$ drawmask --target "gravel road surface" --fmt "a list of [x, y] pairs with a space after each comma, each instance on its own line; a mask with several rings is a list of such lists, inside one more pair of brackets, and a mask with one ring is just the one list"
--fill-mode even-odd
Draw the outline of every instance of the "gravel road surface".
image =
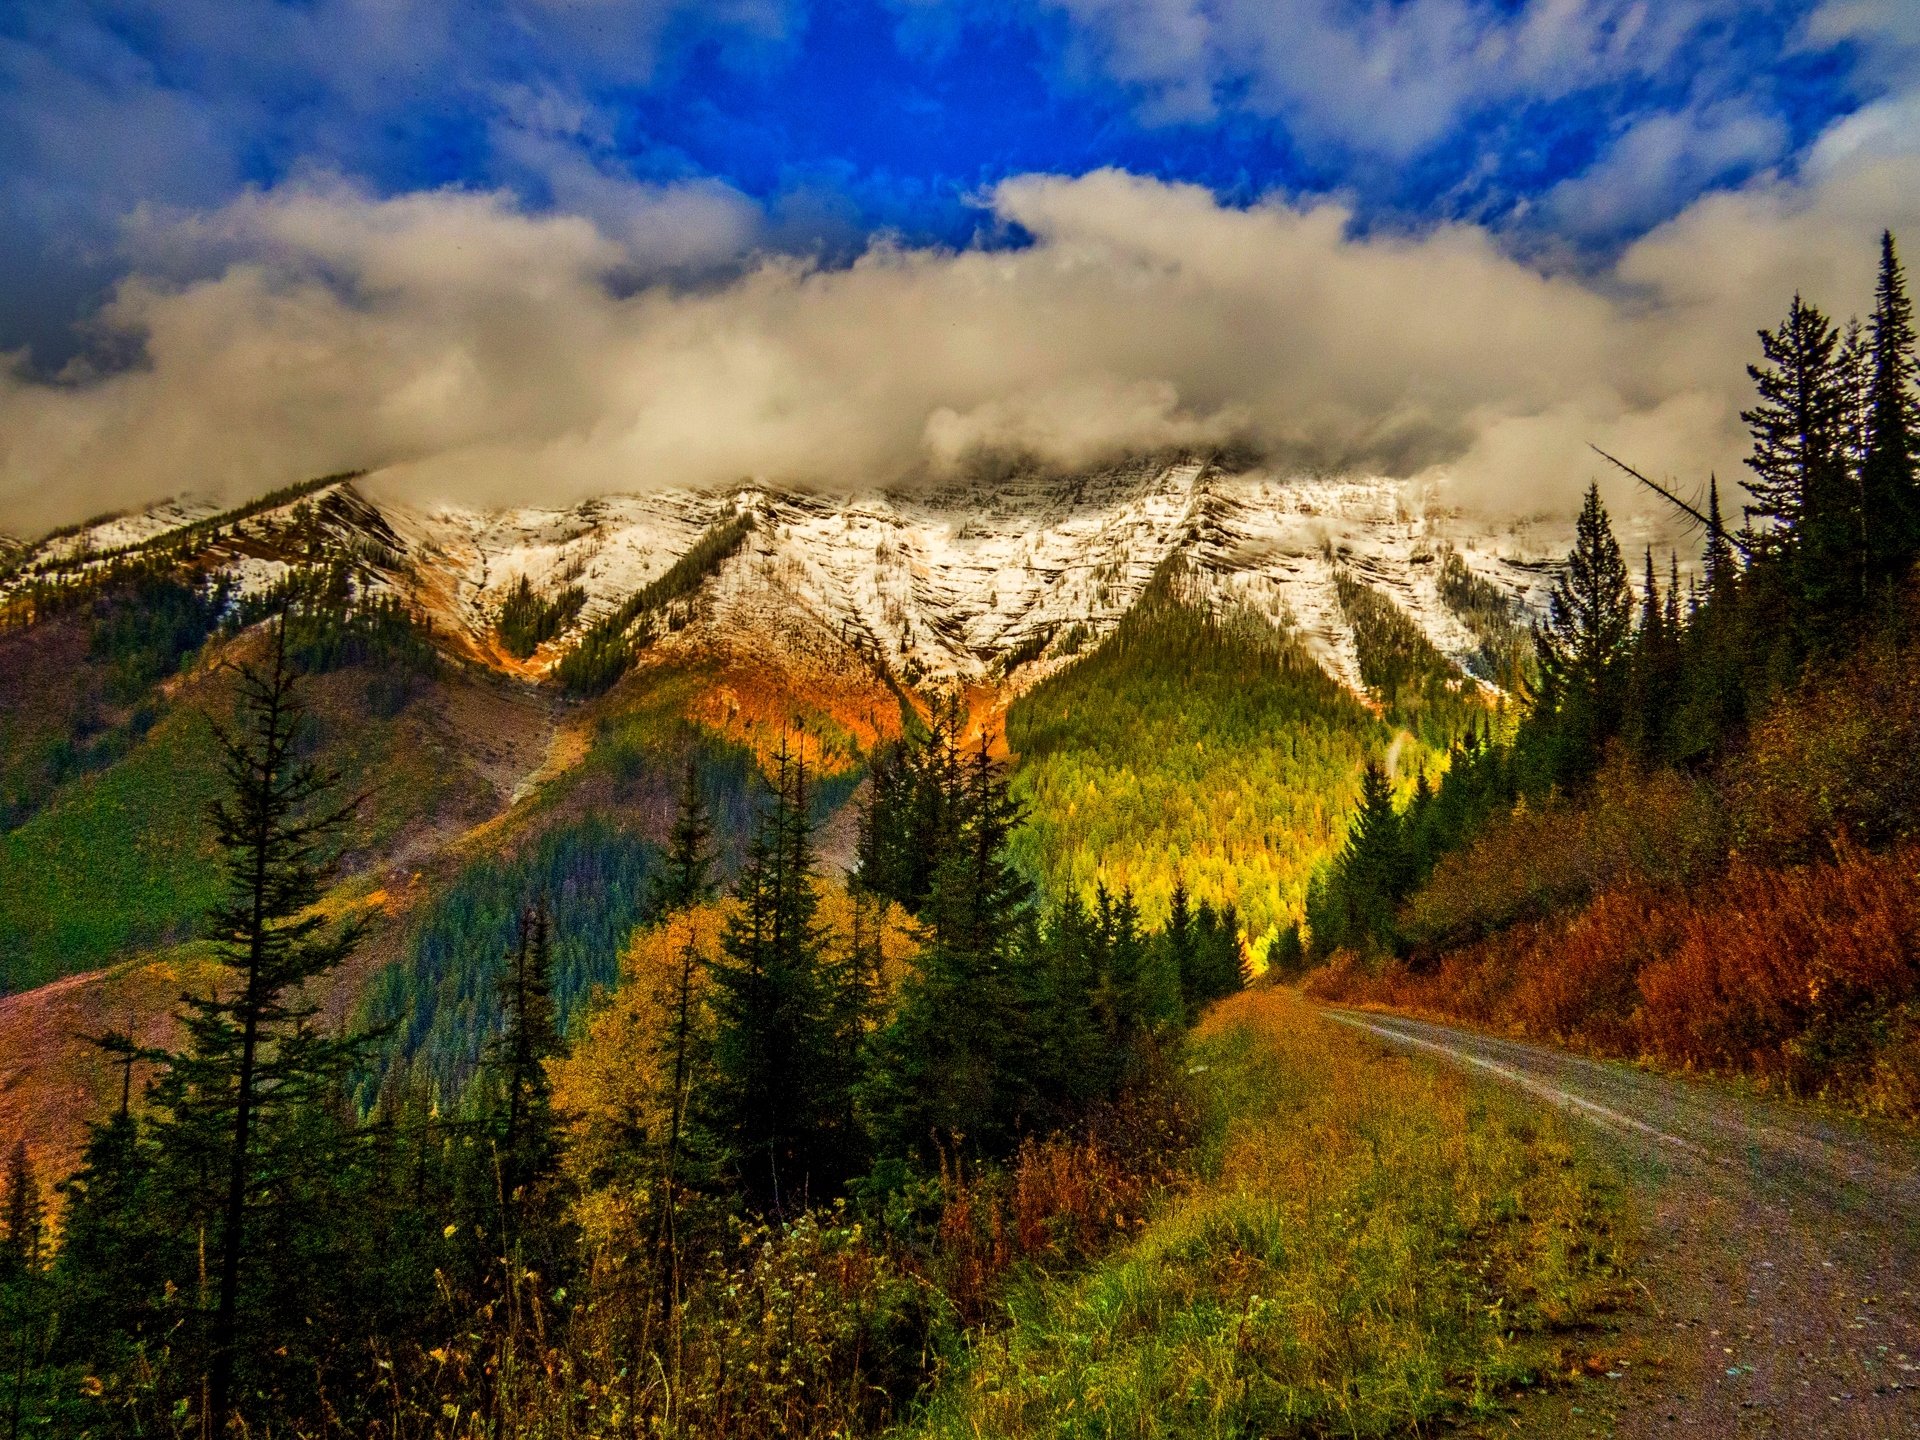
[[1522, 1409], [1505, 1433], [1556, 1435], [1859, 1438], [1920, 1437], [1920, 1145], [1907, 1137], [1623, 1065], [1396, 1015], [1329, 1010], [1328, 1018], [1363, 1030], [1396, 1050], [1433, 1057], [1518, 1089], [1589, 1124], [1631, 1188], [1639, 1229], [1634, 1285], [1647, 1297], [1610, 1338], [1614, 1359], [1603, 1374]]

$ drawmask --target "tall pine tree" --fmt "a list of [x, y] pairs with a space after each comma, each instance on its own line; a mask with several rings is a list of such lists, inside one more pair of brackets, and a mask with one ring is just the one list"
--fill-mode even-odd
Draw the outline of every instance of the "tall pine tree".
[[1865, 451], [1861, 466], [1862, 507], [1865, 513], [1868, 585], [1878, 593], [1901, 580], [1920, 550], [1920, 480], [1915, 473], [1920, 461], [1920, 356], [1916, 355], [1913, 309], [1892, 234], [1883, 234], [1875, 307], [1870, 324], [1870, 376], [1868, 385]]
[[925, 943], [892, 1021], [877, 1038], [864, 1104], [884, 1154], [929, 1159], [936, 1150], [962, 1144], [984, 1154], [1004, 1151], [1033, 1107], [1034, 1063], [1027, 1020], [1036, 995], [1025, 945], [1033, 887], [1008, 858], [1008, 841], [1021, 816], [984, 735], [965, 764], [954, 813], [950, 811], [951, 840], [936, 868], [923, 914]]
[[758, 818], [734, 892], [737, 904], [709, 973], [715, 1023], [713, 1085], [703, 1100], [705, 1128], [727, 1147], [743, 1195], [761, 1211], [779, 1214], [803, 1207], [844, 1180], [853, 1139], [840, 1130], [846, 1099], [829, 1091], [825, 1078], [835, 1073], [836, 1007], [814, 882], [812, 823], [805, 764], [784, 750], [778, 758], [771, 801]]
[[1596, 484], [1590, 486], [1577, 524], [1575, 544], [1550, 593], [1547, 621], [1535, 631], [1543, 682], [1537, 717], [1544, 723], [1553, 778], [1562, 781], [1581, 779], [1593, 769], [1606, 742], [1619, 733], [1623, 719], [1628, 659], [1633, 628], [1633, 601], [1627, 571]]
[[[333, 927], [313, 910], [334, 870], [337, 843], [356, 806], [332, 802], [338, 778], [302, 758], [299, 739], [303, 715], [283, 619], [272, 625], [266, 661], [238, 666], [239, 706], [233, 723], [213, 725], [228, 793], [210, 811], [214, 833], [223, 853], [227, 897], [209, 911], [209, 928], [230, 979], [227, 992], [184, 998], [185, 1050], [161, 1056], [162, 1072], [154, 1090], [159, 1156], [185, 1200], [181, 1222], [197, 1212], [208, 1223], [214, 1300], [209, 1329], [205, 1419], [208, 1434], [223, 1435], [234, 1410], [235, 1379], [242, 1352], [242, 1290], [249, 1264], [259, 1264], [248, 1246], [249, 1228], [258, 1208], [289, 1182], [323, 1176], [329, 1162], [299, 1134], [303, 1112], [329, 1101], [361, 1047], [356, 1040], [322, 1034], [309, 986], [344, 962], [360, 936], [356, 926]], [[266, 1350], [255, 1335], [251, 1354]]]

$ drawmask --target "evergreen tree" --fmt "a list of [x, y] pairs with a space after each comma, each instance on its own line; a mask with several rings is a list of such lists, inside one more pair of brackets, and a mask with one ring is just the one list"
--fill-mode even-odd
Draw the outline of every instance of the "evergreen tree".
[[152, 1334], [156, 1298], [164, 1292], [169, 1228], [151, 1195], [152, 1147], [131, 1110], [133, 1069], [145, 1055], [128, 1032], [106, 1032], [92, 1042], [121, 1069], [121, 1101], [107, 1122], [91, 1122], [79, 1169], [59, 1187], [66, 1201], [58, 1265], [63, 1291], [94, 1337], [121, 1336], [137, 1344]]
[[1308, 895], [1308, 924], [1313, 951], [1321, 957], [1341, 948], [1365, 950], [1394, 943], [1396, 905], [1409, 886], [1409, 870], [1403, 822], [1394, 806], [1391, 782], [1382, 763], [1370, 758], [1363, 769], [1360, 799], [1344, 847]]
[[538, 1189], [554, 1171], [558, 1160], [558, 1141], [547, 1062], [563, 1052], [552, 995], [552, 920], [544, 897], [523, 909], [517, 943], [508, 957], [500, 993], [504, 1027], [490, 1044], [486, 1065], [497, 1087], [491, 1127], [505, 1243], [510, 1251], [523, 1243]]
[[965, 774], [958, 741], [964, 718], [956, 697], [934, 705], [925, 737], [917, 743], [901, 743], [882, 752], [873, 763], [856, 852], [855, 882], [866, 892], [895, 901], [917, 916], [931, 895], [935, 872], [960, 824]]
[[1920, 549], [1920, 480], [1915, 477], [1920, 457], [1920, 356], [1916, 355], [1913, 310], [1892, 234], [1884, 233], [1871, 332], [1865, 447], [1861, 468], [1862, 505], [1865, 515], [1868, 582], [1877, 593], [1903, 576]]
[[1635, 754], [1648, 764], [1665, 758], [1670, 722], [1680, 680], [1678, 662], [1677, 606], [1670, 591], [1663, 601], [1649, 546], [1645, 561], [1639, 623], [1634, 636], [1629, 675], [1627, 737]]
[[1748, 514], [1768, 523], [1757, 537], [1764, 542], [1796, 529], [1810, 494], [1820, 488], [1828, 472], [1841, 461], [1843, 425], [1847, 404], [1836, 359], [1840, 338], [1827, 316], [1795, 294], [1785, 320], [1776, 329], [1759, 331], [1764, 363], [1747, 367], [1760, 398], [1754, 408], [1741, 413], [1753, 437], [1753, 452], [1747, 464], [1754, 474], [1745, 484], [1752, 499]]
[[742, 1192], [756, 1208], [776, 1214], [809, 1203], [809, 1196], [838, 1182], [851, 1139], [840, 1131], [844, 1097], [827, 1093], [822, 1077], [833, 1073], [834, 1007], [814, 886], [812, 830], [804, 763], [782, 752], [770, 804], [757, 821], [735, 889], [738, 904], [710, 970], [715, 1022], [713, 1086], [707, 1097], [706, 1128], [729, 1148]]
[[1575, 544], [1551, 591], [1547, 623], [1535, 631], [1543, 682], [1539, 718], [1544, 722], [1552, 777], [1561, 781], [1580, 779], [1592, 770], [1605, 743], [1620, 731], [1633, 618], [1632, 594], [1625, 566], [1597, 487], [1591, 484], [1577, 524]]
[[1710, 476], [1708, 518], [1702, 568], [1707, 599], [1724, 600], [1731, 596], [1739, 578], [1739, 562], [1724, 521], [1717, 488], [1717, 476]]
[[1118, 1071], [1106, 1024], [1104, 962], [1091, 915], [1077, 894], [1070, 892], [1035, 931], [1029, 942], [1037, 958], [1035, 976], [1038, 999], [1034, 1009], [1039, 1097], [1046, 1122], [1055, 1126], [1067, 1124], [1107, 1093]]
[[39, 1266], [44, 1224], [44, 1208], [37, 1180], [33, 1171], [24, 1139], [19, 1139], [10, 1153], [5, 1180], [4, 1232], [0, 1234], [0, 1279], [10, 1272], [20, 1275]]
[[710, 958], [702, 951], [695, 928], [690, 922], [655, 1008], [665, 1021], [654, 1042], [656, 1064], [666, 1083], [666, 1131], [661, 1148], [657, 1244], [661, 1314], [670, 1320], [679, 1302], [681, 1270], [680, 1225], [681, 1190], [690, 1183], [688, 1155], [707, 1149], [694, 1134], [692, 1119], [709, 1078], [712, 1050], [712, 1032], [706, 994], [706, 979]]
[[986, 1154], [1004, 1150], [1033, 1106], [1033, 1063], [1027, 1019], [1035, 988], [1024, 946], [1033, 888], [1007, 857], [1008, 841], [1022, 815], [983, 736], [962, 775], [952, 839], [936, 868], [924, 911], [925, 945], [903, 989], [897, 1013], [877, 1038], [864, 1105], [885, 1154], [931, 1158], [929, 1148], [965, 1143]]
[[[238, 667], [240, 702], [234, 724], [213, 726], [229, 793], [211, 808], [213, 831], [224, 853], [227, 897], [209, 912], [209, 928], [234, 984], [230, 994], [183, 998], [187, 1049], [162, 1056], [163, 1072], [154, 1092], [160, 1158], [184, 1196], [176, 1224], [206, 1216], [215, 1289], [206, 1380], [206, 1429], [223, 1435], [233, 1411], [250, 1224], [270, 1187], [283, 1198], [307, 1181], [324, 1181], [337, 1164], [298, 1133], [300, 1111], [333, 1094], [359, 1051], [359, 1041], [322, 1035], [308, 986], [343, 963], [359, 937], [354, 925], [332, 931], [313, 909], [333, 871], [335, 844], [356, 806], [329, 804], [338, 779], [301, 758], [298, 740], [303, 717], [283, 621], [274, 623], [266, 665]], [[290, 1324], [261, 1314], [251, 1321]]]
[[1178, 976], [1189, 1024], [1206, 1001], [1201, 994], [1204, 983], [1202, 975], [1203, 965], [1199, 949], [1195, 920], [1183, 877], [1176, 875], [1170, 901], [1169, 917], [1161, 936], [1169, 967]]
[[653, 874], [648, 913], [654, 921], [712, 899], [715, 889], [710, 875], [714, 863], [711, 823], [700, 783], [696, 757], [688, 756], [676, 817], [660, 867]]

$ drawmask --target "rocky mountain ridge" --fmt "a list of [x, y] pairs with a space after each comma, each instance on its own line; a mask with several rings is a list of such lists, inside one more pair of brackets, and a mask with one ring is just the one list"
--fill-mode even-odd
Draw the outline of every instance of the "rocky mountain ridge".
[[[604, 497], [562, 508], [425, 505], [385, 495], [376, 476], [328, 478], [231, 512], [192, 496], [74, 528], [23, 548], [0, 580], [0, 603], [131, 555], [176, 550], [244, 595], [264, 590], [302, 564], [345, 559], [368, 588], [400, 595], [451, 653], [538, 682], [585, 630], [667, 570], [716, 525], [745, 510], [755, 517], [750, 539], [669, 610], [662, 645], [718, 644], [814, 666], [845, 667], [855, 657], [899, 683], [1021, 688], [1104, 640], [1165, 565], [1184, 562], [1191, 593], [1220, 606], [1244, 605], [1291, 629], [1328, 672], [1357, 692], [1362, 688], [1354, 637], [1337, 594], [1336, 575], [1353, 577], [1392, 599], [1441, 653], [1469, 671], [1476, 640], [1440, 593], [1440, 558], [1449, 547], [1471, 571], [1530, 608], [1539, 604], [1555, 540], [1520, 524], [1495, 532], [1437, 507], [1416, 504], [1390, 479], [1287, 476], [1191, 459], [1129, 464], [1072, 476], [1033, 475], [915, 490], [792, 491], [743, 486], [724, 491], [664, 490]], [[505, 653], [494, 634], [503, 598], [523, 577], [538, 595], [581, 592], [569, 623], [524, 660]]]

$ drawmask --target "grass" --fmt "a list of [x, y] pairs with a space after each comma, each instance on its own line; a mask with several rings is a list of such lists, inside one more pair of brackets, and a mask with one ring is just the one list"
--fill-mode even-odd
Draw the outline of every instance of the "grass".
[[187, 938], [220, 886], [206, 810], [218, 787], [210, 737], [198, 714], [176, 709], [121, 763], [67, 786], [54, 804], [0, 840], [0, 891], [7, 899], [0, 917], [0, 993], [16, 993], [101, 964], [133, 948], [166, 944]]
[[[116, 764], [64, 783], [46, 808], [0, 839], [0, 995], [17, 993], [75, 973], [98, 968], [137, 951], [185, 942], [194, 935], [207, 908], [220, 894], [222, 881], [207, 808], [222, 790], [217, 753], [203, 710], [222, 714], [230, 696], [224, 679], [207, 674], [165, 712], [155, 727]], [[342, 795], [363, 795], [356, 854], [360, 859], [390, 851], [408, 829], [460, 800], [463, 774], [433, 749], [432, 736], [407, 718], [366, 718], [358, 698], [364, 675], [342, 672], [307, 681], [305, 696], [321, 742], [314, 759], [343, 773]]]
[[1556, 1334], [1578, 1326], [1611, 1303], [1618, 1282], [1617, 1197], [1557, 1124], [1448, 1072], [1409, 1062], [1320, 1021], [1291, 992], [1263, 989], [1225, 1002], [1202, 1024], [1190, 1062], [1215, 1118], [1200, 1182], [1149, 1219], [1133, 1242], [1079, 1277], [1038, 1277], [1013, 1294], [1005, 1328], [973, 1334], [948, 1381], [905, 1433], [928, 1440], [1019, 1440], [1023, 1437], [1194, 1437], [1399, 1434], [1499, 1409], [1505, 1395], [1538, 1382], [1557, 1354]]

